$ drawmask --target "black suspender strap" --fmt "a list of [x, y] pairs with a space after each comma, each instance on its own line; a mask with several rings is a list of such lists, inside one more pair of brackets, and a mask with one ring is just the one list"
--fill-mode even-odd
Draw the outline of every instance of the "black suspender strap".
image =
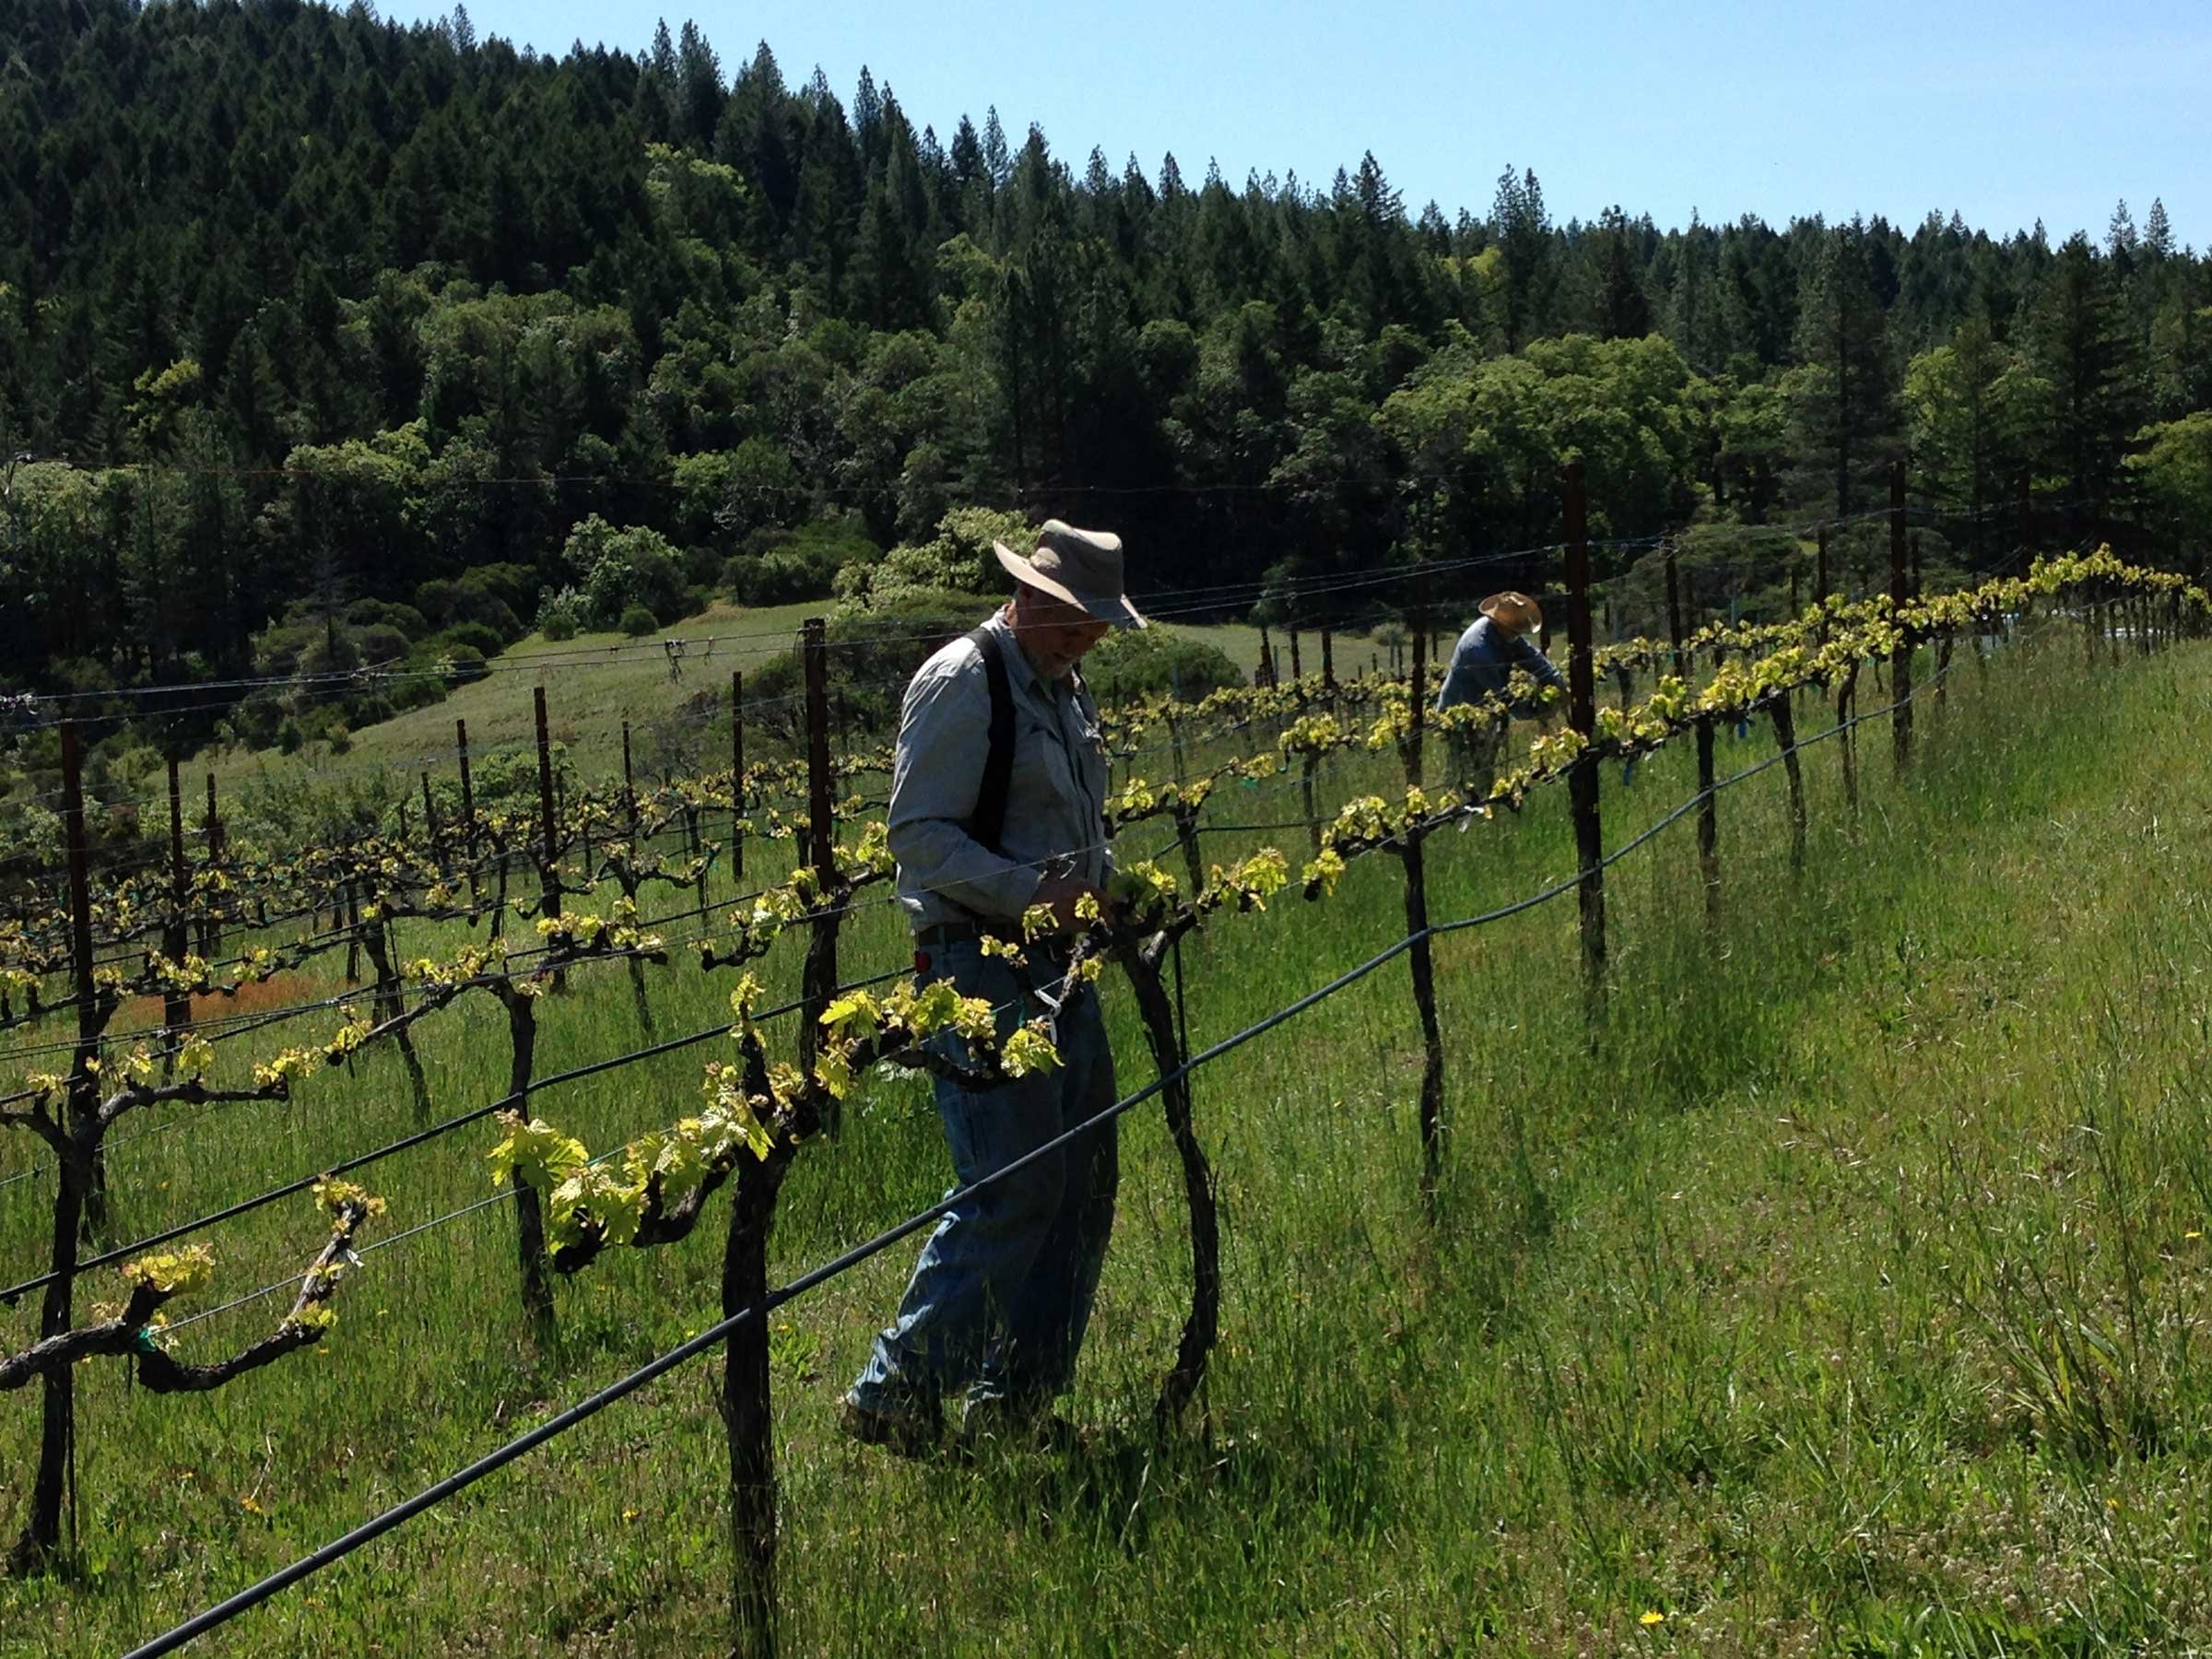
[[966, 826], [974, 841], [994, 852], [1000, 852], [1015, 755], [1016, 722], [1009, 677], [999, 638], [988, 626], [979, 626], [966, 636], [977, 647], [985, 669], [990, 697], [989, 746], [974, 810]]

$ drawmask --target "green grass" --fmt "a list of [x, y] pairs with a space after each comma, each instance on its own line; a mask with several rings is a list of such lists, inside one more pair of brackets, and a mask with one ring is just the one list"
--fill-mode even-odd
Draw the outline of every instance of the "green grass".
[[[702, 750], [727, 764], [725, 728], [721, 723], [732, 670], [752, 671], [795, 644], [803, 619], [833, 608], [828, 599], [747, 609], [722, 603], [639, 641], [613, 632], [588, 633], [557, 643], [533, 632], [491, 660], [488, 677], [455, 689], [444, 700], [352, 732], [346, 754], [334, 755], [319, 742], [290, 757], [273, 749], [215, 751], [185, 766], [188, 780], [211, 771], [226, 794], [245, 786], [312, 778], [395, 774], [403, 786], [421, 769], [445, 778], [454, 773], [455, 720], [467, 721], [473, 761], [480, 767], [490, 755], [527, 751], [535, 746], [534, 688], [542, 682], [547, 688], [548, 731], [592, 776], [618, 773], [623, 724], [640, 728], [668, 720], [701, 693], [714, 700], [714, 735]], [[1218, 645], [1250, 677], [1260, 661], [1259, 629], [1240, 624], [1185, 628], [1176, 629]], [[670, 637], [687, 642], [679, 677], [672, 679], [660, 641]], [[1279, 634], [1274, 641], [1284, 675], [1288, 671], [1287, 649]], [[1317, 636], [1304, 641], [1317, 653]], [[978, 598], [979, 617], [990, 602]]]
[[[1440, 1221], [1425, 1223], [1416, 1194], [1418, 1033], [1397, 964], [1198, 1076], [1197, 1120], [1220, 1173], [1227, 1302], [1203, 1429], [1156, 1448], [1145, 1430], [1188, 1291], [1179, 1177], [1154, 1110], [1126, 1124], [1121, 1217], [1072, 1414], [1092, 1432], [1088, 1455], [915, 1466], [841, 1442], [830, 1412], [912, 1264], [902, 1246], [779, 1313], [774, 1339], [786, 1641], [790, 1652], [1885, 1654], [2183, 1652], [2212, 1644], [2212, 1399], [2202, 1312], [2212, 1279], [2212, 1149], [2206, 1115], [2212, 654], [2197, 648], [2086, 676], [2065, 630], [1923, 705], [1913, 774], [1891, 780], [1886, 722], [1862, 731], [1862, 814], [1844, 808], [1832, 742], [1806, 755], [1814, 836], [1805, 874], [1788, 868], [1781, 769], [1720, 797], [1723, 913], [1707, 933], [1687, 820], [1610, 873], [1612, 994], [1601, 1030], [1584, 1021], [1571, 898], [1438, 944], [1452, 1124]], [[154, 1398], [105, 1361], [80, 1371], [82, 1559], [72, 1574], [0, 1587], [0, 1652], [112, 1653], [303, 1553], [711, 1322], [717, 1309], [721, 1200], [699, 1237], [665, 1251], [618, 1251], [559, 1290], [562, 1346], [540, 1357], [521, 1337], [504, 1206], [367, 1256], [328, 1343], [206, 1397]], [[724, 1449], [706, 1367], [689, 1367], [233, 1626], [206, 1653], [692, 1653], [724, 1639]], [[404, 1132], [413, 1122], [402, 1072], [388, 1053], [309, 1083], [297, 1102], [231, 1108], [113, 1153], [120, 1236], [132, 1236]], [[1222, 1038], [1403, 933], [1398, 870], [1368, 859], [1325, 908], [1219, 920], [1186, 947], [1194, 1043]], [[938, 1194], [947, 1170], [924, 1095], [887, 1082], [794, 1168], [774, 1244], [779, 1276], [813, 1265]], [[1440, 920], [1517, 898], [1571, 867], [1563, 798], [1551, 793], [1517, 818], [1430, 841], [1431, 909]], [[689, 1109], [708, 1047], [538, 1096], [535, 1110], [601, 1147]], [[394, 1233], [484, 1195], [488, 1130], [464, 1132], [373, 1171]], [[622, 969], [594, 968], [547, 1010], [541, 1074], [641, 1041]], [[425, 1024], [421, 1043], [441, 1114], [496, 1094], [506, 1057], [488, 1001]], [[217, 1300], [302, 1265], [321, 1230], [301, 1202], [219, 1231]], [[1688, 747], [1606, 779], [1610, 845], [1688, 794]], [[646, 974], [661, 1034], [712, 1024], [730, 980], [686, 966]], [[43, 1182], [0, 1188], [0, 1259], [11, 1279], [42, 1262]], [[36, 1441], [32, 1390], [0, 1409], [12, 1532]], [[206, 1358], [253, 1339], [282, 1311], [267, 1301], [193, 1328], [184, 1351]], [[846, 931], [847, 975], [900, 959], [897, 924], [877, 909]], [[1125, 1088], [1149, 1077], [1124, 989], [1107, 996]], [[1295, 818], [1296, 791], [1224, 794], [1215, 817]], [[1771, 752], [1764, 728], [1719, 744], [1724, 771]], [[1332, 774], [1329, 799], [1389, 774], [1371, 762]], [[0, 1312], [0, 1347], [29, 1341], [36, 1312]]]
[[[621, 725], [665, 719], [696, 693], [720, 691], [725, 701], [730, 671], [756, 668], [794, 643], [802, 619], [828, 609], [826, 600], [771, 607], [743, 608], [721, 603], [640, 641], [614, 632], [586, 633], [558, 643], [533, 632], [491, 660], [488, 677], [456, 688], [446, 700], [353, 732], [348, 753], [333, 757], [318, 743], [294, 758], [273, 751], [226, 751], [190, 770], [213, 770], [225, 790], [256, 779], [287, 778], [312, 769], [354, 773], [394, 767], [406, 776], [426, 766], [441, 776], [453, 771], [456, 718], [467, 720], [473, 759], [535, 746], [534, 687], [547, 685], [549, 735], [595, 764], [619, 770]], [[660, 643], [665, 637], [687, 641], [681, 679], [672, 680]]]

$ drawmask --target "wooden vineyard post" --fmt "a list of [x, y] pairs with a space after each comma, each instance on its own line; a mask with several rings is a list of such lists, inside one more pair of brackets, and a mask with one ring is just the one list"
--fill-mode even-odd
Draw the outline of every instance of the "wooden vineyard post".
[[[830, 751], [825, 621], [812, 617], [804, 622], [802, 646], [804, 659], [809, 806], [809, 838], [815, 880], [814, 912], [802, 981], [802, 1006], [797, 1043], [799, 1070], [805, 1077], [812, 1074], [819, 1033], [818, 1019], [835, 995], [838, 980], [837, 935], [841, 920], [830, 898], [838, 882], [832, 801], [833, 786]], [[825, 1114], [825, 1129], [834, 1136], [840, 1119], [833, 1101]]]
[[[732, 1548], [731, 1601], [735, 1655], [763, 1659], [776, 1653], [778, 1498], [774, 1457], [768, 1321], [759, 1314], [735, 1326], [725, 1340], [722, 1399], [727, 1445]], [[798, 1044], [800, 1071], [811, 1076], [819, 1036], [819, 1017], [837, 991], [837, 935], [843, 905], [836, 864], [829, 736], [826, 643], [823, 618], [811, 617], [803, 625], [809, 800], [809, 841], [816, 880], [810, 938], [804, 970]], [[768, 1254], [780, 1188], [793, 1154], [792, 1143], [779, 1140], [765, 1159], [740, 1158], [724, 1265], [722, 1294], [724, 1317], [761, 1305], [768, 1292]], [[825, 1113], [824, 1129], [835, 1133], [834, 1113]]]
[[1324, 691], [1332, 692], [1337, 689], [1333, 659], [1333, 630], [1325, 623], [1320, 630], [1321, 647], [1321, 669]]
[[1664, 547], [1665, 580], [1671, 647], [1670, 667], [1673, 674], [1688, 682], [1689, 667], [1684, 646], [1684, 633], [1680, 599], [1678, 569], [1674, 547], [1670, 541]]
[[[40, 1339], [54, 1337], [71, 1327], [79, 1232], [97, 1208], [94, 1122], [100, 1107], [96, 1049], [105, 1019], [94, 997], [88, 844], [82, 790], [79, 739], [75, 722], [65, 720], [60, 728], [73, 969], [78, 1040], [65, 1093], [66, 1134], [56, 1147], [58, 1170], [51, 1240], [50, 1274], [41, 1302]], [[75, 1463], [73, 1367], [64, 1366], [44, 1372], [39, 1463], [32, 1482], [29, 1515], [7, 1562], [11, 1575], [27, 1576], [43, 1567], [61, 1548], [63, 1503]]]
[[[465, 719], [456, 719], [456, 751], [462, 818], [460, 832], [464, 858], [468, 876], [472, 902], [480, 904], [481, 888], [478, 867], [478, 838], [473, 794], [473, 783]], [[499, 919], [494, 917], [492, 931], [496, 936]]]
[[[1172, 815], [1179, 846], [1183, 854], [1193, 893], [1203, 889], [1206, 869], [1195, 826], [1200, 809], [1186, 799], [1179, 799]], [[1170, 735], [1170, 746], [1175, 782], [1179, 786], [1186, 782], [1186, 757], [1179, 711], [1182, 707], [1180, 673], [1171, 669], [1171, 687], [1163, 715]]]
[[[1583, 470], [1579, 459], [1567, 463], [1562, 477], [1570, 642], [1570, 724], [1588, 745], [1594, 742], [1595, 720], [1594, 646], [1589, 591], [1590, 571]], [[1581, 879], [1579, 897], [1585, 987], [1594, 1011], [1601, 1011], [1606, 947], [1598, 765], [1595, 755], [1587, 748], [1572, 764], [1568, 780]]]
[[[1436, 1001], [1430, 926], [1426, 896], [1424, 847], [1421, 833], [1409, 823], [1399, 850], [1404, 874], [1409, 972], [1423, 1037], [1424, 1066], [1418, 1111], [1423, 1159], [1420, 1185], [1424, 1203], [1433, 1207], [1441, 1176], [1444, 1053]], [[1404, 759], [1408, 789], [1419, 788], [1423, 782], [1429, 641], [1429, 579], [1425, 568], [1417, 568], [1414, 604], [1410, 696]]]
[[1159, 1077], [1164, 1115], [1182, 1164], [1191, 1224], [1193, 1302], [1180, 1336], [1175, 1362], [1164, 1382], [1155, 1409], [1155, 1431], [1163, 1435], [1203, 1384], [1211, 1350], [1218, 1339], [1220, 1282], [1218, 1218], [1210, 1167], [1194, 1130], [1189, 1077], [1182, 1069], [1188, 1055], [1187, 1037], [1179, 1027], [1161, 980], [1160, 964], [1168, 950], [1180, 948], [1179, 931], [1163, 932], [1119, 954], [1137, 1003], [1138, 1012]]
[[[206, 776], [206, 809], [204, 822], [205, 861], [211, 873], [219, 866], [222, 845], [222, 828], [218, 807], [216, 776], [211, 771]], [[199, 924], [200, 954], [211, 962], [219, 955], [221, 947], [220, 924], [211, 899]]]
[[[552, 1335], [554, 1310], [546, 1271], [546, 1251], [543, 1218], [538, 1194], [517, 1171], [511, 1178], [516, 1194], [517, 1252], [523, 1309], [535, 1335], [543, 1342]], [[542, 685], [534, 688], [534, 708], [537, 745], [540, 818], [541, 914], [557, 919], [560, 913], [551, 764], [545, 690]], [[529, 999], [517, 987], [503, 983], [501, 1001], [507, 1005], [514, 1052], [511, 1079], [521, 1077], [521, 1088], [511, 1088], [511, 1094], [527, 1088], [534, 1054], [535, 1011]], [[553, 982], [556, 990], [563, 986], [563, 976], [557, 970]], [[527, 1116], [526, 1103], [518, 1107]]]
[[[1714, 736], [1712, 716], [1701, 714], [1695, 719], [1694, 733], [1700, 790], [1697, 841], [1707, 927], [1716, 926], [1719, 919], [1720, 884], [1717, 853], [1717, 793], [1715, 785]], [[1687, 683], [1694, 672], [1693, 653], [1687, 650], [1676, 550], [1670, 543], [1665, 560], [1670, 629], [1676, 671]]]
[[1258, 664], [1254, 678], [1255, 685], [1264, 688], [1272, 688], [1276, 683], [1275, 668], [1268, 629], [1263, 625], [1260, 629], [1260, 649]]
[[745, 753], [744, 732], [744, 700], [742, 671], [733, 670], [731, 679], [732, 795], [731, 801], [733, 883], [741, 888], [744, 877], [745, 810], [744, 794]]
[[731, 1538], [731, 1609], [734, 1659], [771, 1659], [777, 1649], [776, 1570], [778, 1514], [768, 1320], [763, 1307], [768, 1291], [768, 1254], [777, 1200], [792, 1155], [788, 1144], [773, 1148], [766, 1159], [739, 1159], [723, 1270], [722, 1304], [725, 1319], [751, 1307], [756, 1315], [735, 1326], [725, 1340], [721, 1395], [726, 1439]]
[[[189, 949], [189, 931], [186, 917], [188, 888], [184, 851], [180, 768], [176, 755], [172, 751], [167, 762], [170, 814], [170, 914], [164, 927], [163, 952], [172, 964], [181, 965]], [[191, 1021], [191, 996], [172, 984], [165, 991], [164, 1021], [169, 1032], [167, 1066], [172, 1073], [176, 1049]]]
[[[375, 975], [373, 995], [377, 1022], [398, 1019], [406, 1011], [402, 982], [394, 968], [390, 919], [381, 914], [373, 920], [357, 924], [355, 933], [362, 949], [368, 954]], [[403, 1025], [394, 1032], [394, 1042], [408, 1073], [418, 1119], [427, 1121], [432, 1107], [427, 1079], [408, 1030]]]
[[[545, 687], [534, 688], [534, 705], [538, 768], [540, 818], [540, 844], [539, 853], [541, 888], [540, 915], [546, 919], [558, 921], [562, 910], [557, 863], [558, 852], [553, 778]], [[557, 970], [553, 982], [555, 991], [565, 990], [565, 973]]]
[[1294, 683], [1302, 679], [1300, 636], [1296, 629], [1288, 629], [1288, 638], [1291, 677]]
[[1793, 871], [1801, 872], [1806, 864], [1808, 821], [1801, 764], [1794, 729], [1794, 712], [1792, 703], [1792, 690], [1785, 688], [1772, 698], [1769, 706], [1787, 779], [1791, 835], [1791, 865]]
[[1910, 769], [1912, 734], [1912, 642], [1903, 634], [1903, 615], [1911, 596], [1908, 563], [1904, 466], [1902, 462], [1892, 463], [1889, 484], [1890, 570], [1893, 615], [1900, 634], [1891, 654], [1893, 760], [1895, 771], [1901, 774]]
[[1409, 700], [1406, 761], [1407, 783], [1417, 788], [1424, 782], [1424, 746], [1426, 724], [1425, 686], [1429, 644], [1425, 613], [1428, 583], [1426, 571], [1417, 571], [1414, 601], [1414, 618], [1409, 671]]
[[[622, 740], [623, 795], [627, 837], [631, 846], [630, 862], [634, 865], [639, 859], [635, 844], [638, 833], [639, 817], [632, 765], [631, 724], [625, 718], [621, 724]], [[586, 880], [591, 879], [587, 870]]]
[[432, 859], [443, 874], [447, 866], [448, 851], [441, 822], [437, 812], [429, 771], [425, 768], [418, 772], [424, 813], [424, 824]]

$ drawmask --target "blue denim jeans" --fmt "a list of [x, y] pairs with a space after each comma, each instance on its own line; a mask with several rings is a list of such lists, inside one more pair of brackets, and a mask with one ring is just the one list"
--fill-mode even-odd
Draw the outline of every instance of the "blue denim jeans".
[[[1069, 1387], [1090, 1312], [1112, 1224], [1118, 1177], [1117, 1123], [1109, 1122], [1006, 1180], [966, 1199], [941, 1219], [921, 1253], [893, 1324], [879, 1334], [850, 1398], [870, 1410], [912, 1412], [964, 1392], [970, 1400], [1005, 1399], [1025, 1409], [1040, 1407]], [[1062, 1068], [975, 1093], [939, 1077], [934, 1088], [959, 1191], [1111, 1106], [1116, 1098], [1112, 1061], [1095, 985], [1072, 996], [1057, 1025]], [[975, 942], [933, 947], [925, 979], [949, 978], [963, 995], [982, 997], [1000, 1009], [1000, 1035], [1040, 1012], [1004, 959], [984, 957]], [[1030, 948], [1030, 973], [1050, 989], [1062, 967], [1040, 947]], [[965, 1063], [966, 1043], [954, 1036], [940, 1052]]]

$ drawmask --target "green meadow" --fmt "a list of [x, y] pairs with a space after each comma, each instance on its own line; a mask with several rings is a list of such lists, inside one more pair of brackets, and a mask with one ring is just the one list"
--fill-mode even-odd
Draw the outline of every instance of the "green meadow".
[[[901, 1243], [773, 1315], [783, 1646], [791, 1653], [1927, 1655], [2187, 1652], [2212, 1646], [2212, 1374], [2206, 1368], [2212, 1137], [2207, 1132], [2212, 656], [2200, 646], [2085, 667], [2079, 629], [2055, 628], [1923, 694], [1912, 767], [1893, 776], [1886, 719], [1859, 731], [1860, 809], [1845, 804], [1836, 740], [1806, 751], [1811, 841], [1793, 870], [1782, 768], [1721, 794], [1718, 918], [1709, 925], [1688, 818], [1607, 873], [1611, 959], [1602, 1018], [1585, 1006], [1572, 896], [1437, 942], [1449, 1126], [1436, 1216], [1418, 1198], [1419, 1031], [1400, 961], [1198, 1073], [1195, 1113], [1220, 1182], [1226, 1305], [1203, 1408], [1162, 1441], [1150, 1412], [1190, 1292], [1181, 1177], [1153, 1103], [1124, 1120], [1120, 1220], [1070, 1417], [1080, 1448], [910, 1463], [841, 1439], [832, 1408], [901, 1288], [915, 1246]], [[724, 1197], [685, 1243], [608, 1253], [557, 1289], [558, 1339], [534, 1346], [518, 1305], [511, 1205], [490, 1200], [486, 1123], [393, 1157], [356, 1178], [387, 1198], [327, 1340], [214, 1394], [155, 1397], [110, 1359], [81, 1367], [75, 1555], [45, 1578], [0, 1582], [0, 1653], [112, 1654], [284, 1565], [700, 1330], [718, 1317]], [[204, 1641], [206, 1653], [665, 1655], [727, 1644], [726, 1462], [711, 1365], [691, 1365]], [[150, 1111], [115, 1132], [107, 1243], [125, 1241], [406, 1134], [419, 1124], [398, 1055], [375, 1051], [272, 1103]], [[1398, 939], [1405, 926], [1396, 862], [1366, 858], [1318, 905], [1287, 890], [1262, 914], [1218, 916], [1182, 950], [1194, 1049], [1228, 1036]], [[790, 1277], [937, 1198], [948, 1170], [923, 1083], [881, 1077], [793, 1168], [773, 1239], [776, 1277]], [[686, 921], [667, 929], [673, 966], [644, 970], [649, 1030], [621, 966], [586, 965], [541, 1005], [538, 1076], [724, 1021], [734, 974], [698, 970]], [[1427, 843], [1436, 920], [1487, 912], [1572, 873], [1564, 793]], [[717, 1041], [537, 1093], [531, 1111], [603, 1150], [694, 1109]], [[170, 1311], [177, 1322], [304, 1268], [324, 1229], [303, 1197], [214, 1230], [216, 1285]], [[504, 1015], [477, 995], [418, 1028], [437, 1118], [493, 1100], [506, 1084]], [[0, 1144], [4, 1277], [42, 1267], [52, 1182], [29, 1135]], [[1688, 747], [1604, 773], [1607, 845], [1619, 846], [1693, 793]], [[37, 1389], [0, 1401], [1, 1524], [18, 1527], [37, 1446]], [[273, 1329], [289, 1289], [180, 1329], [179, 1354], [213, 1359]], [[518, 686], [509, 674], [421, 713], [505, 743]], [[906, 959], [898, 915], [873, 901], [843, 931], [848, 980]], [[1153, 1075], [1125, 985], [1102, 981], [1125, 1093]], [[1296, 819], [1296, 782], [1217, 793], [1216, 823]], [[1393, 786], [1394, 759], [1325, 770], [1324, 800]], [[1273, 844], [1303, 860], [1299, 829], [1213, 835], [1211, 858]], [[1719, 740], [1724, 775], [1774, 753], [1765, 724]], [[34, 1296], [0, 1313], [0, 1351], [35, 1337]], [[302, 998], [341, 990], [342, 952], [284, 987]], [[460, 931], [414, 924], [401, 955], [437, 955]], [[801, 950], [786, 941], [761, 976], [790, 995]], [[112, 1269], [79, 1282], [78, 1308], [122, 1296]], [[747, 875], [772, 878], [790, 854], [757, 844]], [[1154, 823], [1124, 837], [1125, 858], [1162, 850]], [[1808, 696], [1800, 736], [1831, 724]]]

